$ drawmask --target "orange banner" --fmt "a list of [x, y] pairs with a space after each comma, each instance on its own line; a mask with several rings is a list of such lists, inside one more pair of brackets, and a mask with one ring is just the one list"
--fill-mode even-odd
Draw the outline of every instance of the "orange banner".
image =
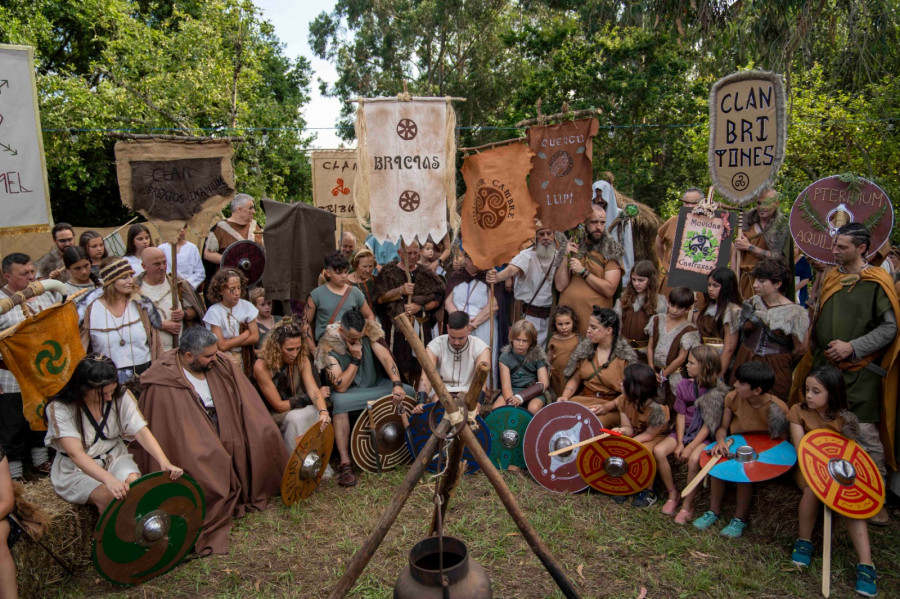
[[47, 398], [58, 393], [69, 379], [78, 363], [86, 355], [80, 339], [77, 312], [74, 302], [68, 301], [47, 309], [0, 333], [0, 351], [6, 366], [15, 377], [21, 389], [24, 415], [32, 430], [46, 430], [44, 414]]
[[479, 269], [486, 269], [506, 263], [519, 252], [522, 242], [533, 238], [536, 228], [534, 220], [537, 210], [537, 206], [529, 193], [526, 178], [532, 167], [531, 158], [535, 155], [523, 143], [512, 143], [466, 157], [461, 170], [466, 184], [466, 190], [462, 210], [462, 239], [467, 252]]

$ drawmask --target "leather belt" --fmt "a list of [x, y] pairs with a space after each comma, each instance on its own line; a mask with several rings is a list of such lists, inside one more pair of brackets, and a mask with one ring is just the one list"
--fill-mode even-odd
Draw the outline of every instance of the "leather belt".
[[539, 318], [544, 319], [549, 318], [551, 310], [550, 306], [543, 307], [531, 305], [532, 304], [522, 303], [522, 309], [524, 314], [535, 318]]

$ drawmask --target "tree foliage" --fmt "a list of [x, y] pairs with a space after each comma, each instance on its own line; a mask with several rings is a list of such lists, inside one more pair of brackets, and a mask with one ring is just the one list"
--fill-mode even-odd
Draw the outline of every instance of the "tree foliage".
[[261, 20], [258, 10], [247, 0], [78, 0], [11, 0], [0, 6], [0, 42], [34, 46], [38, 73], [37, 79], [54, 218], [98, 226], [120, 223], [126, 215], [119, 198], [113, 159], [114, 140], [107, 135], [107, 130], [199, 136], [243, 136], [245, 141], [235, 144], [234, 172], [240, 189], [258, 197], [293, 199], [310, 196], [309, 164], [300, 150], [309, 144], [300, 110], [307, 103], [311, 73], [307, 59], [288, 59], [269, 22]]

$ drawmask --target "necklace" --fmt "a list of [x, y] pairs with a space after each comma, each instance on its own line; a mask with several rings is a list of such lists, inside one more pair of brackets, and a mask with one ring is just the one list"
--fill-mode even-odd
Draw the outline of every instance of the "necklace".
[[839, 271], [842, 273], [847, 274], [858, 274], [865, 270], [869, 267], [868, 263], [864, 261], [862, 266], [858, 271], [854, 272], [850, 272], [844, 269], [843, 265], [839, 267]]
[[[126, 345], [121, 329], [125, 327], [128, 314], [128, 307], [127, 305], [121, 316], [121, 322], [119, 322], [117, 317], [114, 316], [111, 310], [107, 309], [108, 314], [112, 321], [112, 329], [119, 338], [119, 345], [123, 347]], [[130, 322], [129, 324], [129, 333], [130, 331]]]

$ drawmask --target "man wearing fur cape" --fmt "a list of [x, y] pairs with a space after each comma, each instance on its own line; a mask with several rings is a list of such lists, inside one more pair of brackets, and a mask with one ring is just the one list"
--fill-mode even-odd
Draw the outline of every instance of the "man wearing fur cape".
[[319, 370], [325, 370], [331, 392], [330, 397], [333, 407], [335, 438], [341, 461], [338, 470], [338, 485], [345, 487], [356, 485], [356, 478], [352, 471], [350, 447], [350, 426], [349, 413], [364, 410], [368, 402], [391, 396], [396, 404], [403, 400], [404, 396], [414, 396], [413, 388], [402, 383], [398, 369], [390, 352], [379, 341], [385, 336], [381, 328], [375, 321], [367, 321], [359, 310], [354, 309], [344, 312], [339, 323], [328, 325], [318, 344], [314, 363]]
[[389, 349], [395, 360], [399, 370], [410, 384], [416, 385], [421, 372], [421, 368], [404, 336], [393, 328], [393, 318], [403, 313], [415, 317], [414, 328], [420, 335], [425, 346], [432, 340], [432, 329], [435, 323], [434, 313], [441, 305], [444, 295], [444, 284], [440, 277], [430, 269], [419, 264], [420, 248], [418, 242], [413, 241], [400, 252], [402, 260], [389, 262], [379, 272], [375, 280], [373, 293], [377, 303], [373, 307], [383, 326]]
[[[813, 324], [810, 328], [810, 353], [795, 370], [794, 387], [801, 390], [810, 366], [834, 365], [841, 370], [846, 384], [849, 410], [860, 420], [859, 444], [871, 455], [883, 477], [887, 475], [886, 464], [896, 471], [898, 460], [896, 434], [898, 387], [900, 340], [897, 334], [900, 308], [892, 279], [882, 268], [869, 267], [864, 258], [869, 251], [870, 233], [862, 223], [849, 223], [837, 230], [832, 253], [838, 266], [827, 272], [823, 280]], [[880, 526], [888, 523], [888, 511], [883, 509], [869, 521]]]
[[[138, 404], [166, 455], [184, 465], [185, 472], [193, 477], [205, 492], [206, 514], [195, 548], [198, 554], [227, 553], [232, 518], [243, 516], [247, 511], [264, 509], [272, 495], [278, 494], [288, 457], [280, 432], [251, 383], [225, 354], [216, 351], [216, 336], [203, 327], [191, 327], [182, 332], [179, 348], [168, 351], [140, 376], [143, 389]], [[145, 451], [133, 444], [131, 449], [142, 472], [156, 472], [160, 468]]]

